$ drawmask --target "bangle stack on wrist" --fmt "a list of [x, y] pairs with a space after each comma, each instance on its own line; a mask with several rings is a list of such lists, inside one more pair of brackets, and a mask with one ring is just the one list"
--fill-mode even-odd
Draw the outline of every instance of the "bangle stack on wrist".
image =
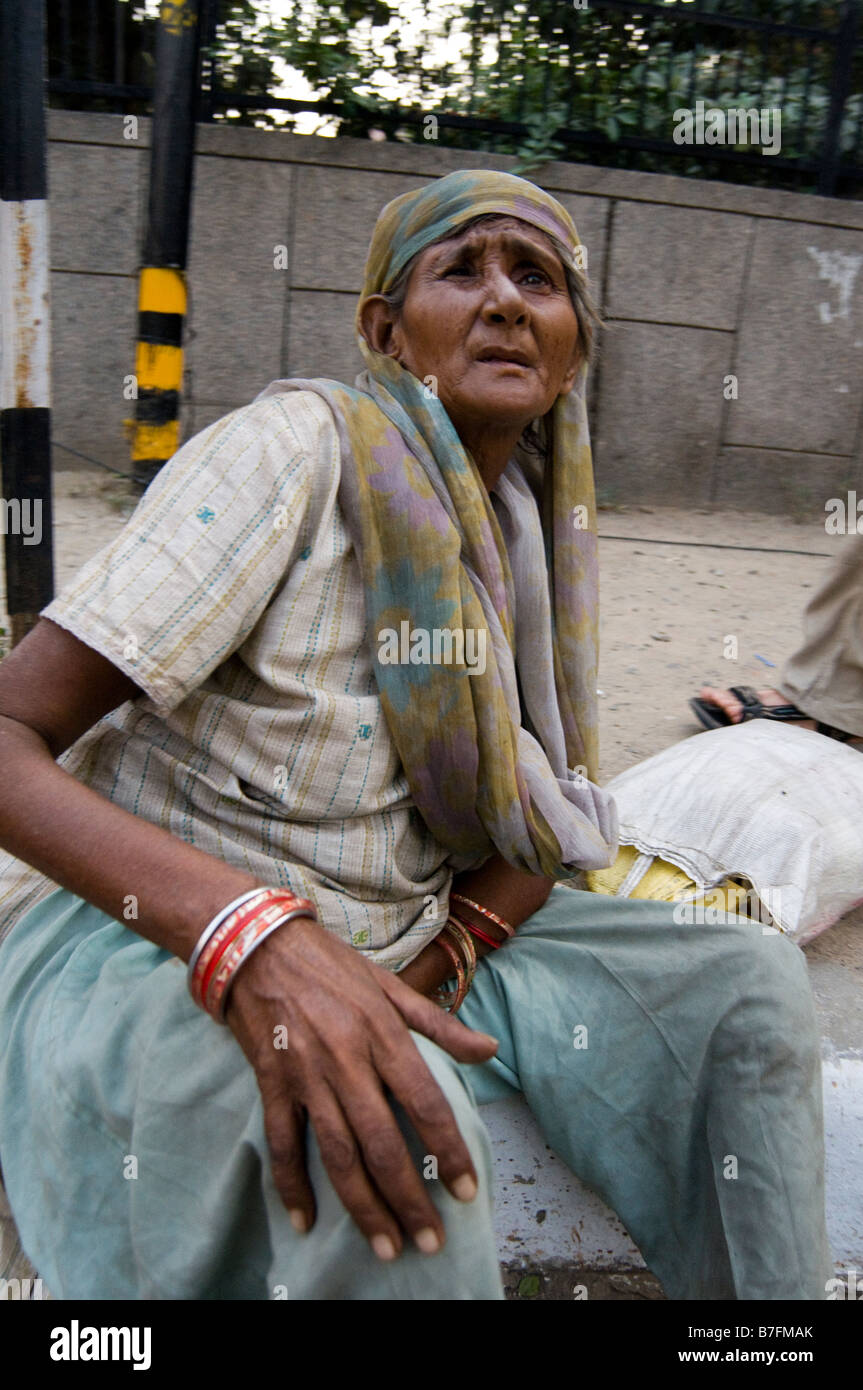
[[[496, 950], [504, 943], [496, 940], [462, 916], [451, 911], [447, 922], [436, 940], [453, 964], [456, 982], [455, 990], [448, 990], [443, 987], [432, 995], [433, 1001], [455, 1014], [461, 1006], [473, 982], [477, 965], [477, 956], [473, 938], [480, 940]], [[515, 929], [492, 911], [471, 899], [457, 893], [450, 893], [450, 901], [462, 903], [494, 923], [504, 931], [506, 940], [515, 935]]]
[[[469, 898], [459, 893], [450, 893], [450, 902], [457, 902], [465, 905], [495, 924], [505, 932], [505, 940], [515, 936], [515, 930], [511, 925], [489, 909]], [[452, 914], [455, 920], [480, 940], [494, 949], [499, 949], [505, 942], [496, 940], [462, 916], [456, 914]]]
[[[462, 916], [451, 911], [446, 924], [435, 940], [451, 961], [454, 969], [456, 988], [448, 990], [443, 986], [431, 996], [432, 1000], [452, 1013], [456, 1013], [461, 1006], [473, 982], [477, 965], [477, 955], [473, 940], [474, 937], [496, 950], [504, 943], [496, 940]], [[492, 911], [471, 899], [457, 893], [450, 893], [450, 901], [462, 903], [496, 924], [504, 931], [506, 940], [515, 935], [515, 929]]]
[[216, 915], [203, 931], [189, 960], [187, 974], [189, 989], [194, 1001], [219, 1022], [224, 1023], [228, 996], [238, 971], [251, 954], [276, 928], [297, 917], [303, 916], [318, 920], [314, 906], [309, 899], [299, 898], [288, 890], [264, 887], [249, 891], [229, 904]]
[[455, 991], [448, 992], [442, 988], [432, 996], [433, 1001], [444, 1007], [451, 1013], [456, 1013], [461, 1006], [473, 982], [477, 964], [476, 951], [469, 933], [460, 922], [450, 915], [446, 924], [436, 939], [437, 943], [449, 957], [454, 967], [457, 984]]

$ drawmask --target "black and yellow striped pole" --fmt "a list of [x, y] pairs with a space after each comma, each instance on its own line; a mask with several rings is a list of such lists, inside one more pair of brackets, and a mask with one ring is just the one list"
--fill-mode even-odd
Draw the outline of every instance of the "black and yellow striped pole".
[[145, 488], [179, 446], [179, 416], [183, 375], [183, 334], [187, 305], [186, 270], [193, 167], [196, 112], [198, 108], [203, 0], [162, 0], [158, 20], [147, 227], [139, 279], [138, 326], [135, 372], [137, 394], [132, 447], [133, 476], [140, 487]]

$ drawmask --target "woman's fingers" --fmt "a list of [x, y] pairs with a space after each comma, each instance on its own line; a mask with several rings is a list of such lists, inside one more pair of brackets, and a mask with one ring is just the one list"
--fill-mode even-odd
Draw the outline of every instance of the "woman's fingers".
[[[308, 1071], [302, 1091], [303, 1104], [320, 1150], [322, 1163], [339, 1198], [380, 1259], [391, 1259], [400, 1253], [405, 1235], [424, 1253], [433, 1254], [445, 1244], [444, 1224], [409, 1150], [383, 1086], [401, 1106], [435, 1164], [435, 1173], [459, 1200], [472, 1200], [477, 1190], [476, 1172], [447, 1100], [400, 1019], [390, 1013], [389, 1023], [371, 1027], [362, 1047], [323, 1053]], [[259, 1079], [264, 1104], [266, 1129], [275, 1184], [297, 1230], [309, 1229], [314, 1221], [314, 1199], [306, 1171], [303, 1112], [295, 1101], [296, 1087], [287, 1070], [269, 1068]]]
[[[336, 1094], [326, 1084], [319, 1084], [309, 1099], [309, 1121], [318, 1143], [322, 1161], [334, 1189], [348, 1212], [379, 1258], [386, 1261], [396, 1258], [403, 1246], [403, 1237], [398, 1219], [372, 1181], [366, 1165], [369, 1153], [376, 1159], [379, 1173], [390, 1166], [397, 1155], [397, 1145], [369, 1115], [352, 1129]], [[357, 1088], [362, 1093], [366, 1088], [359, 1082]], [[388, 1120], [394, 1124], [391, 1112]]]
[[472, 1201], [478, 1189], [478, 1180], [468, 1147], [459, 1129], [452, 1110], [441, 1088], [413, 1043], [410, 1049], [390, 1046], [385, 1055], [375, 1055], [375, 1064], [394, 1097], [402, 1107], [426, 1150], [425, 1158], [434, 1160], [432, 1171], [459, 1201]]
[[[434, 1254], [446, 1240], [442, 1220], [429, 1195], [428, 1187], [418, 1172], [375, 1070], [363, 1067], [352, 1074], [341, 1073], [339, 1093], [329, 1092], [344, 1117], [346, 1131], [336, 1132], [331, 1118], [322, 1132], [317, 1098], [309, 1114], [328, 1174], [348, 1209], [381, 1258], [387, 1258], [386, 1239], [398, 1254], [405, 1234], [424, 1254]], [[356, 1140], [352, 1153], [348, 1146], [350, 1134]]]
[[458, 1019], [415, 991], [390, 972], [381, 969], [379, 973], [382, 988], [410, 1028], [424, 1035], [448, 1052], [455, 1060], [470, 1063], [482, 1063], [495, 1055], [499, 1042], [489, 1035], [469, 1029]]
[[[311, 1228], [316, 1209], [306, 1167], [304, 1115], [316, 1137], [325, 1171], [345, 1208], [381, 1258], [395, 1258], [407, 1237], [430, 1255], [444, 1243], [443, 1223], [413, 1159], [389, 1101], [398, 1102], [435, 1164], [434, 1173], [459, 1200], [471, 1200], [477, 1191], [476, 1172], [448, 1101], [410, 1036], [409, 1027], [435, 1041], [459, 1062], [483, 1062], [495, 1053], [497, 1041], [468, 1029], [385, 970], [371, 964], [312, 924], [307, 931], [301, 923], [294, 933], [275, 934], [252, 956], [233, 987], [226, 1018], [258, 1075], [274, 1181], [297, 1229]], [[282, 1029], [289, 1047], [274, 1049], [273, 1035]]]
[[306, 1128], [305, 1112], [293, 1099], [283, 1077], [275, 1075], [267, 1079], [258, 1078], [264, 1109], [265, 1132], [270, 1153], [271, 1169], [276, 1187], [289, 1213], [292, 1224], [298, 1232], [304, 1233], [314, 1224], [316, 1209], [313, 1191], [307, 1175], [305, 1152]]

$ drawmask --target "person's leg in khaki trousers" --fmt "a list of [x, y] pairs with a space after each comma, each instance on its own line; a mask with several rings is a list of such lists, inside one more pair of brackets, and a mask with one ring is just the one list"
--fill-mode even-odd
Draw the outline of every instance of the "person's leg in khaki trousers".
[[854, 534], [841, 540], [832, 537], [840, 547], [835, 561], [804, 612], [804, 643], [786, 662], [777, 689], [808, 716], [863, 738], [863, 534]]

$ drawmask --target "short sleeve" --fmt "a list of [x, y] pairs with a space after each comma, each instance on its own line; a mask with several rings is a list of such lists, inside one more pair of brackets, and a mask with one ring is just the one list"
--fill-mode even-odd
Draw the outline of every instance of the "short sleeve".
[[304, 545], [318, 452], [332, 448], [326, 433], [328, 409], [310, 408], [308, 394], [296, 391], [257, 400], [219, 420], [186, 442], [158, 473], [119, 536], [96, 554], [40, 613], [104, 655], [144, 691], [162, 714], [173, 710], [244, 642], [287, 576], [299, 548]]

